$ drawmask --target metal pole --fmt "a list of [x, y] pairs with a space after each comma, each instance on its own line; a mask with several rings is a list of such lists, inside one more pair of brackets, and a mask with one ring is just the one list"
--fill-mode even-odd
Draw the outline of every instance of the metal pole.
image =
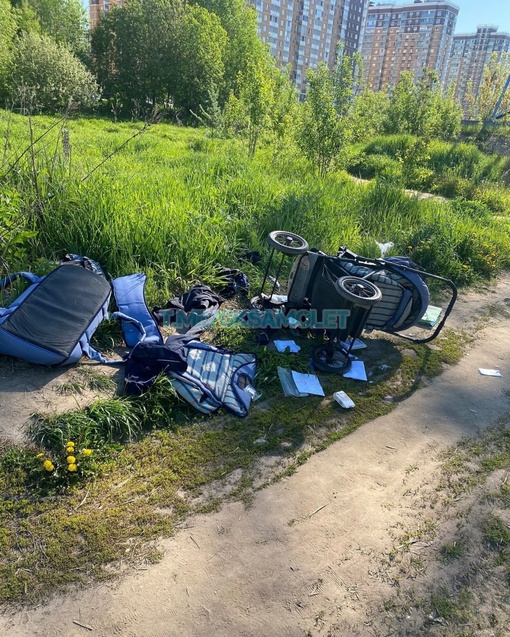
[[509, 74], [502, 91], [500, 96], [497, 101], [493, 111], [489, 119], [492, 121], [498, 119], [498, 112], [506, 92], [510, 85], [510, 74]]

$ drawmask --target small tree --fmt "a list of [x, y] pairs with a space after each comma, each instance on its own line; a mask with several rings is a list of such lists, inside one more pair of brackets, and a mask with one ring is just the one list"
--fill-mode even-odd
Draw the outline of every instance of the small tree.
[[356, 142], [360, 142], [368, 140], [382, 133], [384, 129], [385, 122], [388, 116], [389, 102], [389, 97], [387, 91], [381, 91], [374, 92], [371, 88], [367, 88], [355, 96], [349, 116], [349, 125], [352, 135], [352, 141]]
[[426, 138], [435, 137], [449, 139], [457, 133], [460, 126], [461, 110], [454, 100], [452, 92], [443, 93], [438, 81], [437, 73], [425, 69], [420, 79], [416, 82], [412, 71], [403, 71], [394, 89], [391, 93], [387, 119], [385, 127], [388, 133], [407, 133]]
[[339, 60], [333, 72], [329, 70], [325, 63], [321, 62], [315, 70], [309, 69], [307, 73], [308, 90], [302, 109], [297, 135], [297, 142], [304, 155], [317, 167], [319, 174], [324, 175], [332, 168], [342, 150], [348, 142], [350, 135], [349, 122], [346, 115], [351, 103], [353, 88], [353, 67], [351, 59], [341, 51]]
[[[490, 117], [501, 94], [505, 83], [510, 73], [510, 54], [504, 53], [499, 57], [497, 53], [493, 53], [488, 64], [484, 69], [483, 77], [478, 90], [474, 90], [473, 80], [469, 80], [464, 100], [465, 99], [469, 117], [480, 120], [484, 122]], [[510, 91], [507, 91], [500, 106], [500, 112], [505, 113], [510, 112]]]
[[29, 93], [31, 97], [31, 109], [36, 110], [55, 111], [66, 108], [71, 101], [84, 107], [91, 107], [98, 99], [98, 87], [92, 75], [66, 46], [58, 45], [52, 38], [34, 33], [26, 33], [17, 41], [14, 58], [11, 66], [9, 78], [10, 93], [14, 102], [20, 105], [20, 90], [23, 89], [23, 100]]

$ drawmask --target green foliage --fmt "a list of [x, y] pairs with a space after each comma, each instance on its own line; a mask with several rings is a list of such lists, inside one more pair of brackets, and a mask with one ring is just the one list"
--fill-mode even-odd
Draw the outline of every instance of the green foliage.
[[402, 180], [402, 169], [401, 165], [397, 160], [382, 154], [368, 154], [362, 153], [357, 155], [349, 161], [349, 172], [357, 177], [367, 179], [371, 179], [375, 177], [396, 182]]
[[[184, 4], [179, 0], [156, 0], [149, 2], [142, 0], [134, 0], [126, 5], [104, 13], [100, 22], [91, 35], [91, 49], [94, 69], [105, 97], [116, 113], [131, 114], [137, 116], [151, 109], [157, 104], [162, 105], [170, 102], [180, 68], [173, 62], [177, 52], [177, 33], [183, 22], [185, 11]], [[193, 56], [187, 63], [198, 62], [200, 67], [200, 61]]]
[[384, 129], [385, 122], [388, 116], [389, 102], [389, 95], [384, 91], [379, 91], [375, 92], [369, 89], [366, 89], [354, 97], [351, 109], [349, 113], [349, 125], [351, 132], [353, 142], [365, 142], [382, 133]]
[[191, 111], [201, 117], [223, 107], [231, 95], [240, 100], [247, 110], [250, 145], [256, 140], [261, 123], [266, 117], [267, 106], [263, 95], [266, 89], [269, 55], [257, 36], [256, 13], [241, 1], [186, 3], [182, 0], [134, 0], [105, 14], [91, 36], [93, 66], [110, 108], [117, 114], [140, 116], [155, 105], [168, 109], [177, 117], [189, 118]]
[[[284, 228], [304, 236], [313, 246], [334, 254], [340, 244], [359, 252], [377, 255], [376, 242], [394, 241], [396, 253], [409, 254], [436, 273], [451, 277], [457, 283], [468, 283], [481, 276], [492, 276], [509, 263], [509, 227], [503, 220], [493, 219], [487, 205], [458, 201], [448, 204], [419, 200], [405, 195], [401, 187], [402, 164], [387, 156], [366, 154], [366, 161], [380, 162], [387, 178], [366, 186], [358, 185], [339, 172], [320, 177], [294, 152], [275, 162], [273, 148], [262, 148], [253, 158], [248, 157], [239, 141], [210, 138], [205, 131], [159, 124], [146, 130], [82, 182], [82, 178], [140, 128], [134, 124], [112, 124], [107, 121], [79, 119], [66, 123], [72, 148], [72, 166], [58, 155], [45, 158], [43, 147], [62, 149], [59, 127], [49, 128], [56, 120], [38, 116], [32, 119], [34, 138], [45, 132], [46, 136], [33, 149], [43, 204], [29, 227], [22, 216], [36, 198], [30, 152], [4, 180], [13, 192], [20, 187], [18, 198], [8, 202], [18, 231], [37, 230], [37, 242], [24, 241], [20, 255], [6, 258], [8, 268], [17, 267], [20, 259], [33, 261], [39, 256], [54, 261], [70, 251], [98, 259], [113, 277], [140, 270], [148, 274], [147, 296], [150, 304], [160, 304], [198, 280], [213, 282], [218, 259], [227, 267], [239, 267], [239, 255], [246, 250], [267, 251], [266, 238], [271, 229]], [[27, 148], [31, 136], [25, 119], [11, 115], [9, 124], [10, 154], [15, 157]], [[387, 139], [388, 148], [413, 148], [403, 137]], [[385, 150], [383, 141], [373, 140], [372, 149]], [[255, 282], [261, 273], [255, 267], [249, 277]]]
[[77, 55], [85, 55], [87, 47], [86, 22], [86, 13], [79, 0], [24, 0], [21, 11], [32, 11], [38, 20], [43, 33], [49, 36], [59, 44], [66, 45]]
[[324, 176], [338, 160], [341, 151], [348, 141], [350, 132], [346, 115], [352, 90], [353, 75], [351, 59], [346, 55], [341, 55], [333, 73], [329, 69], [324, 63], [320, 63], [315, 70], [309, 69], [307, 73], [308, 88], [306, 98], [303, 105], [297, 133], [297, 142], [303, 153], [314, 166], [320, 175]]
[[141, 431], [142, 413], [128, 400], [124, 398], [114, 398], [109, 400], [103, 400], [93, 403], [82, 412], [74, 412], [71, 416], [67, 414], [57, 415], [47, 418], [40, 418], [33, 423], [34, 437], [37, 443], [54, 450], [60, 450], [70, 440], [77, 441], [77, 446], [99, 447], [116, 442], [133, 441]]
[[219, 100], [220, 104], [224, 105], [232, 92], [238, 97], [242, 86], [243, 78], [250, 75], [249, 66], [269, 55], [265, 46], [258, 37], [257, 16], [256, 10], [242, 0], [199, 0], [198, 4], [219, 17], [220, 21], [228, 36], [224, 61], [225, 69], [224, 84], [220, 87]]
[[482, 523], [482, 528], [484, 535], [484, 539], [488, 542], [490, 546], [497, 548], [508, 547], [510, 546], [510, 531], [508, 527], [501, 518], [496, 515], [491, 515]]
[[2, 188], [0, 195], [0, 277], [4, 276], [10, 272], [15, 271], [22, 267], [27, 262], [30, 249], [29, 242], [36, 236], [35, 232], [27, 228], [28, 224], [22, 211], [21, 206], [21, 198], [17, 192], [8, 188]]
[[386, 123], [386, 130], [390, 133], [407, 133], [420, 136], [427, 139], [435, 137], [445, 139], [453, 139], [460, 130], [460, 123], [462, 115], [461, 109], [456, 103], [451, 89], [443, 95], [436, 73], [425, 71], [419, 82], [415, 82], [414, 72], [404, 71], [401, 75], [391, 95], [388, 116]]
[[182, 22], [178, 31], [176, 41], [176, 48], [173, 63], [180, 71], [176, 74], [173, 96], [177, 104], [187, 112], [201, 108], [208, 109], [211, 105], [211, 95], [217, 95], [223, 84], [224, 72], [224, 61], [227, 42], [227, 35], [217, 16], [196, 5], [189, 5], [182, 17]]
[[95, 80], [82, 64], [65, 46], [57, 44], [49, 37], [32, 33], [27, 33], [20, 37], [16, 45], [15, 54], [9, 77], [10, 95], [14, 103], [29, 111], [47, 110], [55, 111], [68, 107], [71, 102], [86, 108], [92, 106], [98, 99], [98, 90]]
[[8, 71], [12, 57], [12, 42], [15, 32], [16, 25], [9, 0], [0, 0], [0, 98], [5, 98], [7, 89]]

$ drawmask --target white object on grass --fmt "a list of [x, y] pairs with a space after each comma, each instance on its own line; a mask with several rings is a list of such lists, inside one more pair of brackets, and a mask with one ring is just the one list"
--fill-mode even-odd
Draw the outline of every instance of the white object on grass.
[[322, 396], [325, 396], [324, 391], [317, 376], [313, 374], [300, 373], [292, 370], [292, 377], [299, 392]]
[[296, 353], [300, 351], [301, 347], [296, 344], [294, 340], [275, 340], [274, 343], [276, 348], [278, 352], [284, 352], [287, 350], [292, 353]]
[[355, 404], [349, 396], [343, 391], [338, 391], [333, 394], [333, 397], [338, 404], [345, 408], [351, 408], [355, 407]]

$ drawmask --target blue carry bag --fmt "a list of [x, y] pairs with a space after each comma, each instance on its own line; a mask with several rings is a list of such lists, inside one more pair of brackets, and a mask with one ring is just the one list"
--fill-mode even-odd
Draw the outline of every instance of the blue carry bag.
[[31, 273], [22, 272], [11, 275], [0, 281], [0, 289], [5, 288], [18, 278], [24, 277], [32, 284], [6, 308], [0, 308], [0, 353], [10, 355], [32, 363], [55, 366], [75, 364], [84, 354], [93, 360], [103, 363], [111, 362], [91, 346], [90, 340], [98, 325], [108, 314], [108, 306], [111, 294], [111, 284], [102, 276], [84, 267], [68, 264], [58, 267], [46, 276], [39, 277]]

